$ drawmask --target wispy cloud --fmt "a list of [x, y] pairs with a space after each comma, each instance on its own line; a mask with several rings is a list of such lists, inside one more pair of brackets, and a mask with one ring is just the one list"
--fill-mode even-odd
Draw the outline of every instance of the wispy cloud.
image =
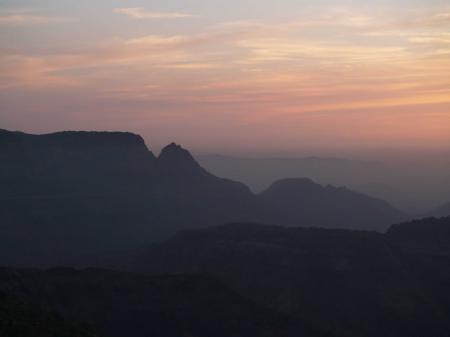
[[178, 35], [174, 36], [167, 36], [149, 35], [143, 37], [133, 38], [126, 41], [125, 43], [129, 45], [137, 45], [155, 47], [164, 47], [177, 46], [189, 39], [183, 36]]
[[74, 19], [66, 18], [50, 17], [44, 16], [25, 14], [9, 14], [7, 15], [0, 15], [0, 25], [18, 26], [25, 25], [40, 25], [56, 23], [72, 21]]
[[165, 12], [149, 11], [142, 8], [136, 7], [131, 8], [115, 8], [113, 12], [124, 14], [130, 18], [139, 20], [152, 19], [173, 19], [190, 18], [194, 16], [188, 13], [172, 12]]
[[433, 13], [430, 15], [420, 18], [417, 19], [410, 23], [413, 25], [427, 27], [450, 27], [450, 10], [443, 12]]
[[57, 73], [64, 68], [63, 58], [57, 58], [53, 57], [49, 59], [34, 57], [19, 55], [0, 56], [0, 89], [17, 88], [15, 87], [28, 88], [38, 88], [36, 89], [50, 88], [73, 87], [78, 85], [78, 81], [71, 77]]

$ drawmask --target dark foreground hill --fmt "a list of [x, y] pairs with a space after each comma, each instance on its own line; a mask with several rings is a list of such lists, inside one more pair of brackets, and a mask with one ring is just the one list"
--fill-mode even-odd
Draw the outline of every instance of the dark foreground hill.
[[65, 319], [56, 313], [43, 310], [23, 301], [23, 300], [8, 293], [0, 292], [0, 337], [99, 337], [92, 330], [72, 321]]
[[[111, 132], [62, 132], [45, 135], [34, 135], [0, 130], [0, 234], [4, 242], [0, 247], [0, 263], [5, 265], [26, 266], [89, 265], [92, 257], [105, 252], [125, 250], [167, 238], [182, 229], [199, 228], [233, 222], [277, 223], [283, 225], [332, 227], [383, 230], [400, 219], [400, 213], [384, 202], [348, 190], [320, 186], [313, 183], [299, 185], [296, 180], [280, 181], [260, 196], [254, 194], [243, 184], [214, 176], [200, 166], [188, 151], [175, 144], [166, 146], [157, 157], [148, 149], [140, 136], [129, 133]], [[311, 193], [311, 185], [320, 193]]]
[[156, 245], [135, 257], [132, 263], [128, 261], [126, 267], [145, 272], [174, 272], [207, 273], [215, 276], [240, 293], [258, 302], [321, 326], [345, 336], [401, 337], [446, 336], [450, 335], [450, 249], [450, 218], [429, 219], [393, 226], [387, 234], [357, 231], [291, 228], [253, 224], [236, 224], [183, 232], [164, 243]]
[[[69, 325], [68, 320], [81, 322], [90, 326], [106, 337], [208, 337], [212, 336], [221, 337], [311, 337], [328, 336], [284, 314], [262, 307], [226, 288], [221, 283], [207, 277], [191, 275], [165, 276], [143, 276], [97, 269], [79, 270], [60, 268], [46, 271], [6, 269], [0, 269], [0, 291], [13, 298], [20, 299], [41, 316], [46, 315], [37, 324], [35, 317], [27, 319], [19, 316], [15, 305], [0, 298], [0, 309], [8, 315], [13, 311], [15, 316], [11, 319], [16, 325], [21, 324], [30, 334], [0, 335], [10, 337], [29, 337], [33, 336], [52, 337], [94, 337], [73, 328], [71, 333], [66, 333], [62, 327]], [[50, 333], [32, 334], [35, 325], [43, 329], [42, 324], [46, 324]], [[0, 332], [5, 330], [6, 319], [0, 315]], [[48, 312], [57, 313], [59, 320], [52, 319]], [[59, 329], [60, 335], [52, 332], [55, 325]]]

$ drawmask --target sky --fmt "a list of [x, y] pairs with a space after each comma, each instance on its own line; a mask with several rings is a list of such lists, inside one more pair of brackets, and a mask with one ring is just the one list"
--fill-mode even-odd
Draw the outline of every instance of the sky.
[[114, 0], [42, 1], [20, 0], [8, 1], [0, 0], [0, 128], [36, 133], [44, 133], [65, 130], [112, 130], [129, 131], [141, 134], [151, 149], [158, 149], [173, 140], [197, 152], [293, 152], [303, 149], [350, 148], [415, 148], [450, 149], [450, 3], [446, 0], [311, 1], [293, 0], [172, 0], [156, 1]]

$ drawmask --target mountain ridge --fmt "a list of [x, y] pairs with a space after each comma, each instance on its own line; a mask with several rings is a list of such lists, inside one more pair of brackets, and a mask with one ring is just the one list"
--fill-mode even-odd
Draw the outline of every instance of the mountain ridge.
[[[392, 216], [391, 221], [385, 220], [385, 213], [389, 213], [390, 206], [386, 205], [372, 212], [370, 221], [361, 218], [351, 223], [349, 214], [339, 211], [330, 212], [335, 208], [332, 196], [328, 204], [318, 200], [310, 205], [309, 216], [301, 216], [305, 209], [299, 200], [292, 200], [291, 214], [278, 206], [284, 202], [281, 196], [275, 201], [253, 194], [247, 186], [241, 183], [213, 175], [199, 165], [189, 151], [174, 143], [165, 147], [157, 157], [149, 150], [141, 137], [132, 133], [108, 132], [67, 132], [45, 135], [29, 135], [21, 133], [2, 131], [0, 138], [0, 183], [3, 187], [0, 191], [0, 215], [3, 220], [1, 229], [7, 242], [0, 250], [4, 263], [26, 265], [41, 260], [46, 262], [38, 266], [52, 266], [56, 264], [74, 264], [75, 255], [91, 256], [101, 252], [128, 249], [167, 238], [179, 230], [236, 222], [250, 222], [287, 224], [295, 226], [355, 227], [384, 230], [388, 224], [396, 222], [397, 218]], [[362, 203], [374, 204], [373, 199], [364, 198], [352, 192], [347, 192]], [[331, 222], [322, 215], [331, 212], [336, 218]], [[333, 190], [320, 187], [326, 195], [331, 195]], [[12, 242], [20, 242], [19, 246], [13, 247]], [[28, 253], [22, 254], [20, 249]]]

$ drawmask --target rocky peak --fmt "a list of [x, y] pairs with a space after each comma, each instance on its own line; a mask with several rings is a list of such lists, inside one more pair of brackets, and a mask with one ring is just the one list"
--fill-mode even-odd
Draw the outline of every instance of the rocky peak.
[[179, 168], [192, 169], [201, 169], [200, 165], [196, 161], [189, 151], [185, 149], [176, 143], [172, 143], [163, 148], [158, 158], [158, 163], [163, 167]]

